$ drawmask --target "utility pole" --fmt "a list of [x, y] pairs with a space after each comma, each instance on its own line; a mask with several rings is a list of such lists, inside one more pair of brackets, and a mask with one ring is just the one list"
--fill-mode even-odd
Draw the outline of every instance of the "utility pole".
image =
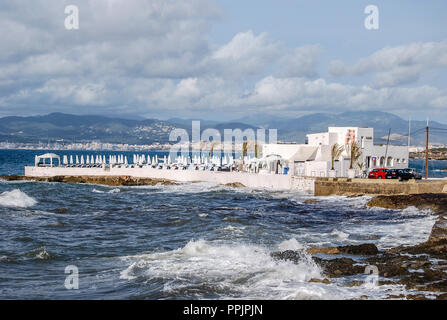
[[408, 137], [408, 148], [410, 148], [411, 140], [411, 117], [409, 118], [409, 122]]
[[425, 164], [425, 179], [428, 179], [428, 163], [429, 145], [429, 122], [427, 118], [426, 135], [426, 147]]
[[390, 140], [391, 128], [389, 129], [389, 133], [388, 135], [386, 148], [385, 157], [385, 161], [384, 165], [386, 168], [387, 164], [387, 157], [389, 142]]

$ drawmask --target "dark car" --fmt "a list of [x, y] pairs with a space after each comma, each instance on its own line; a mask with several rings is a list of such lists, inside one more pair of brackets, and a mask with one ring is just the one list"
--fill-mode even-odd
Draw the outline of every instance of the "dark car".
[[413, 178], [418, 179], [415, 174], [414, 172], [409, 169], [390, 169], [386, 174], [386, 179], [399, 179], [399, 181], [404, 181], [408, 180], [413, 179]]
[[417, 180], [423, 179], [422, 178], [422, 176], [416, 169], [412, 168], [408, 168], [406, 169], [402, 169], [405, 171], [411, 174], [409, 175], [412, 175], [412, 179], [413, 178]]

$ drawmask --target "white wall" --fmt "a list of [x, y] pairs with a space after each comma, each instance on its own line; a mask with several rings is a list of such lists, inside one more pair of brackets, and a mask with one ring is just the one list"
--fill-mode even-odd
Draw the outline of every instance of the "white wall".
[[62, 176], [126, 176], [146, 178], [152, 178], [165, 179], [183, 182], [202, 181], [223, 184], [239, 182], [248, 187], [259, 188], [287, 189], [291, 189], [291, 175], [260, 174], [237, 172], [222, 172], [189, 170], [174, 170], [146, 168], [111, 168], [108, 172], [101, 168], [81, 168], [59, 167], [41, 167], [27, 166], [25, 169], [25, 175], [39, 177]]
[[290, 158], [299, 150], [301, 145], [303, 144], [264, 144], [263, 147], [263, 157], [265, 157], [268, 155], [275, 154], [279, 155], [284, 159], [286, 160]]

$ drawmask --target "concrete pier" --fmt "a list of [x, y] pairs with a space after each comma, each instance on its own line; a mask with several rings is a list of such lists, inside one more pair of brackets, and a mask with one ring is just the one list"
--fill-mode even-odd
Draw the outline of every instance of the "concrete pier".
[[240, 184], [252, 188], [263, 188], [281, 190], [294, 190], [304, 192], [318, 196], [341, 195], [388, 195], [434, 193], [447, 193], [447, 179], [429, 180], [399, 182], [398, 180], [379, 180], [335, 178], [303, 177], [290, 175], [249, 173], [243, 172], [232, 172], [189, 170], [157, 169], [148, 167], [138, 168], [115, 167], [95, 168], [65, 167], [49, 167], [27, 166], [25, 172], [25, 177], [51, 177], [62, 176], [87, 177], [91, 176], [112, 177], [126, 177], [154, 179], [182, 182], [210, 182], [218, 184]]
[[250, 188], [265, 188], [281, 190], [288, 190], [292, 189], [310, 193], [314, 193], [314, 178], [302, 177], [297, 177], [289, 175], [267, 174], [260, 174], [241, 172], [204, 171], [196, 170], [189, 170], [157, 169], [148, 167], [138, 168], [120, 168], [116, 167], [110, 168], [89, 168], [67, 167], [45, 167], [27, 166], [25, 169], [25, 176], [30, 177], [78, 176], [125, 176], [143, 178], [163, 179], [181, 182], [210, 182], [220, 184], [231, 184], [238, 183]]

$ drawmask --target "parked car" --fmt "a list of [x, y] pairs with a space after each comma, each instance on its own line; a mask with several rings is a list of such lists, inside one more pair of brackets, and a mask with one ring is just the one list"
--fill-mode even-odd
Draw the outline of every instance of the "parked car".
[[386, 174], [388, 170], [389, 169], [383, 168], [376, 168], [378, 169], [374, 169], [369, 172], [368, 177], [370, 179], [386, 179]]
[[[399, 181], [404, 181], [409, 180], [414, 178], [417, 179], [415, 173], [415, 172], [410, 169], [392, 169], [387, 171], [386, 178], [389, 179], [399, 179]], [[418, 176], [422, 177], [421, 176], [419, 173]]]
[[386, 175], [386, 179], [398, 179], [399, 175], [398, 174], [398, 169], [388, 169]]
[[413, 176], [411, 177], [417, 180], [421, 180], [422, 178], [422, 174], [417, 171], [416, 169], [412, 168], [406, 168], [408, 169], [403, 169], [404, 171], [408, 172]]

